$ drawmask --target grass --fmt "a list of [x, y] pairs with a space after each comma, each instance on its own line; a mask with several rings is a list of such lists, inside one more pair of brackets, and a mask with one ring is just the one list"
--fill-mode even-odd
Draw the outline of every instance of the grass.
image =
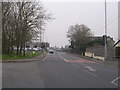
[[2, 55], [0, 53], [0, 59], [2, 59]]
[[[31, 51], [26, 51], [25, 56], [19, 56], [15, 54], [7, 55], [2, 55], [2, 59], [4, 60], [13, 59], [27, 59], [35, 57], [41, 54], [37, 53], [39, 52], [34, 51], [34, 53]], [[1, 57], [1, 56], [0, 55], [0, 57]]]

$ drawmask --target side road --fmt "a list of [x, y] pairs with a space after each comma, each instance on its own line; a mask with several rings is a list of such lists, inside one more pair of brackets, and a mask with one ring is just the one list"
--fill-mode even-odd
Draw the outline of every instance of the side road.
[[119, 64], [120, 58], [119, 58], [116, 60], [108, 61], [110, 60], [105, 61], [98, 59], [90, 57], [84, 56], [76, 53], [64, 52], [66, 53], [70, 53], [68, 54], [74, 55], [78, 57], [86, 59], [97, 62], [102, 64], [106, 64], [107, 65], [120, 67], [120, 62]]
[[14, 62], [18, 63], [19, 62], [26, 62], [39, 61], [43, 59], [46, 55], [46, 53], [42, 53], [42, 54], [36, 57], [28, 59], [20, 59], [8, 60], [2, 60], [2, 63], [7, 63]]
[[120, 65], [119, 60], [120, 62], [120, 58], [119, 57], [117, 61], [112, 60], [114, 61], [104, 61], [97, 59], [85, 56], [77, 54], [72, 54], [78, 56], [79, 57], [87, 59], [93, 61], [100, 63], [102, 63], [108, 65], [115, 66], [119, 67]]

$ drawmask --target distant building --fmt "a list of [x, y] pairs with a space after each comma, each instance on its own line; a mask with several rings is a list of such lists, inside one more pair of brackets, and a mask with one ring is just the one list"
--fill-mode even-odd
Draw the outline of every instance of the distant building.
[[65, 45], [65, 49], [68, 49], [69, 47], [69, 45]]
[[[105, 44], [104, 41], [105, 43], [105, 35], [101, 36], [98, 36], [90, 37], [91, 39], [90, 45], [88, 45], [88, 47], [86, 49], [86, 53], [90, 53], [88, 54], [93, 55], [93, 53], [95, 58], [98, 57], [103, 60], [104, 60], [104, 54], [105, 46], [104, 48]], [[115, 49], [114, 47], [115, 41], [113, 40], [114, 39], [109, 36], [107, 36], [107, 60], [116, 60], [115, 57]]]
[[114, 46], [115, 42], [113, 39], [113, 37], [112, 39], [109, 35], [107, 38], [107, 42], [108, 46]]
[[[91, 44], [93, 44], [95, 46], [104, 46], [105, 39], [105, 35], [101, 36], [98, 36], [88, 37], [91, 38]], [[107, 36], [107, 46], [114, 46], [115, 41], [113, 40], [114, 39], [109, 36]]]

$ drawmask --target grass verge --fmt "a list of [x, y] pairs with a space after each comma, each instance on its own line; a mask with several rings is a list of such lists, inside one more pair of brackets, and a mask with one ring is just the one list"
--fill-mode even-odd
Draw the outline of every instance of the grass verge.
[[33, 51], [26, 51], [25, 56], [19, 56], [15, 54], [8, 55], [4, 55], [0, 56], [1, 58], [2, 56], [2, 60], [6, 60], [17, 59], [27, 59], [35, 57], [41, 54], [36, 51], [32, 52]]
[[0, 53], [0, 59], [2, 59], [2, 55]]

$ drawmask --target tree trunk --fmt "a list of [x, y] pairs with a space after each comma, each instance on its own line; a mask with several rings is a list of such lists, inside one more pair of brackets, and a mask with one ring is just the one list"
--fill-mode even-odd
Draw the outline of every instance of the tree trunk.
[[24, 45], [23, 55], [25, 58], [25, 43]]
[[17, 50], [16, 54], [19, 55], [19, 46], [17, 46]]
[[22, 44], [20, 47], [20, 56], [22, 56]]

